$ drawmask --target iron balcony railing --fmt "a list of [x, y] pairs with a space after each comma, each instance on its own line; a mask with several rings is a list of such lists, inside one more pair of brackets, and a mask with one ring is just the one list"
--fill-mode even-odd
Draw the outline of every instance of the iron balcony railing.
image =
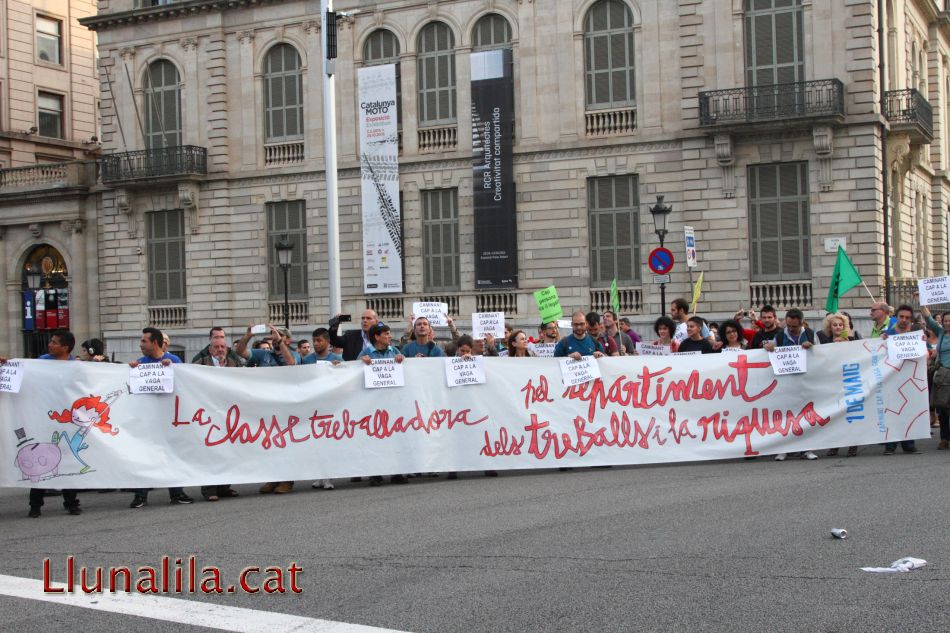
[[909, 124], [918, 128], [922, 134], [928, 137], [928, 141], [933, 139], [933, 109], [927, 100], [915, 88], [901, 90], [889, 91], [885, 92], [885, 118], [893, 124]]
[[839, 79], [819, 80], [699, 92], [700, 126], [776, 121], [798, 118], [844, 117], [844, 85]]
[[207, 150], [203, 147], [184, 145], [117, 153], [106, 155], [101, 158], [101, 176], [104, 183], [145, 179], [191, 175], [207, 175]]

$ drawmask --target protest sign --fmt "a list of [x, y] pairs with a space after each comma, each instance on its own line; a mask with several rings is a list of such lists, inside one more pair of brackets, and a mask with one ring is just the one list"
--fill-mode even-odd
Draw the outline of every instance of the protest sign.
[[696, 350], [692, 351], [674, 352], [675, 357], [676, 356], [691, 356], [702, 355], [702, 351]]
[[19, 393], [21, 387], [24, 371], [24, 367], [22, 363], [18, 361], [9, 360], [5, 363], [0, 365], [0, 392], [15, 393]]
[[446, 382], [449, 387], [455, 387], [486, 383], [486, 376], [484, 368], [484, 357], [480, 356], [473, 356], [468, 358], [460, 357], [448, 357], [444, 359]]
[[785, 347], [777, 347], [773, 352], [769, 352], [769, 358], [773, 371], [775, 375], [784, 375], [802, 373], [807, 373], [807, 361], [806, 350], [800, 346], [787, 346]]
[[364, 387], [367, 389], [373, 389], [395, 387], [403, 387], [405, 384], [403, 365], [394, 359], [372, 359], [371, 364], [367, 365], [364, 362]]
[[140, 364], [129, 370], [129, 387], [130, 393], [136, 395], [162, 393], [172, 393], [174, 389], [174, 372], [173, 365], [164, 366], [160, 363]]
[[636, 345], [637, 354], [644, 356], [662, 356], [672, 354], [672, 345], [650, 344], [639, 342]]
[[950, 276], [935, 277], [920, 279], [918, 281], [919, 303], [922, 305], [931, 305], [950, 302]]
[[542, 323], [546, 323], [564, 318], [563, 312], [555, 286], [551, 286], [534, 292], [534, 296], [538, 307]]
[[487, 333], [497, 339], [504, 339], [504, 329], [505, 317], [504, 312], [487, 312], [483, 313], [472, 313], [472, 339], [483, 339]]
[[412, 313], [415, 319], [425, 317], [433, 327], [442, 327], [447, 326], [448, 305], [443, 302], [414, 302], [412, 305]]
[[926, 342], [921, 331], [914, 331], [905, 333], [889, 335], [886, 340], [888, 356], [889, 360], [898, 361], [919, 358], [927, 355], [927, 349]]
[[556, 344], [554, 343], [533, 343], [530, 347], [537, 357], [547, 358], [549, 357], [553, 357]]
[[723, 353], [729, 354], [734, 353], [739, 353], [745, 351], [742, 347], [734, 347], [724, 346], [719, 350]]
[[597, 359], [592, 356], [586, 356], [578, 360], [567, 358], [563, 358], [559, 359], [562, 377], [562, 383], [566, 386], [574, 386], [590, 382], [601, 377], [601, 374]]
[[0, 393], [0, 417], [48, 447], [52, 433], [84, 431], [72, 423], [73, 411], [93, 411], [100, 421], [86, 431], [82, 456], [90, 468], [83, 473], [79, 461], [64, 459], [58, 471], [25, 472], [16, 461], [22, 438], [12, 432], [0, 434], [0, 486], [63, 488], [132, 488], [200, 485], [209, 481], [227, 481], [234, 484], [422, 472], [472, 471], [685, 462], [823, 449], [931, 437], [925, 359], [889, 363], [885, 341], [877, 339], [817, 346], [809, 351], [808, 375], [775, 376], [765, 350], [750, 350], [737, 356], [632, 356], [598, 359], [601, 379], [564, 388], [558, 358], [483, 359], [488, 384], [465, 388], [448, 388], [443, 358], [410, 359], [403, 363], [405, 389], [364, 389], [364, 362], [244, 369], [175, 365], [175, 392], [172, 396], [145, 398], [128, 395], [129, 367], [116, 364], [22, 360], [26, 375], [19, 394]]

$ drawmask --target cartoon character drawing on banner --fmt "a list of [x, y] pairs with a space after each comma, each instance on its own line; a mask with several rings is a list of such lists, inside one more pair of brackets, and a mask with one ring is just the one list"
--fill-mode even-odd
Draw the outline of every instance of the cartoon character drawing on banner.
[[48, 412], [49, 418], [61, 423], [72, 423], [79, 427], [71, 437], [66, 431], [54, 431], [52, 437], [52, 443], [58, 446], [61, 441], [65, 441], [72, 454], [81, 465], [80, 474], [88, 472], [92, 469], [87, 462], [80, 456], [80, 452], [88, 448], [85, 439], [90, 429], [94, 427], [110, 436], [116, 436], [120, 430], [109, 423], [110, 405], [121, 395], [123, 391], [113, 391], [104, 397], [98, 396], [85, 396], [73, 402], [70, 408], [58, 413], [53, 411]]
[[23, 480], [28, 479], [35, 484], [42, 479], [58, 476], [58, 468], [62, 458], [61, 449], [53, 443], [35, 443], [32, 438], [27, 438], [23, 427], [15, 429], [18, 451], [14, 464], [21, 471]]

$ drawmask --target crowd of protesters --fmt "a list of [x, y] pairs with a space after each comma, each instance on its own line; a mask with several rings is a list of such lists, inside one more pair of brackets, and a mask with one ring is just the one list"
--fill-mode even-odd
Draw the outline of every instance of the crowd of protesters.
[[[395, 359], [464, 356], [527, 357], [548, 356], [573, 358], [636, 355], [641, 344], [673, 354], [690, 353], [712, 354], [751, 349], [771, 350], [788, 346], [811, 347], [861, 339], [848, 312], [830, 313], [812, 328], [801, 309], [793, 308], [780, 315], [770, 304], [758, 310], [739, 310], [733, 317], [718, 324], [691, 313], [686, 299], [673, 300], [669, 313], [654, 320], [652, 336], [642, 337], [631, 328], [631, 322], [608, 309], [602, 313], [577, 311], [570, 316], [570, 333], [562, 336], [558, 321], [541, 323], [532, 334], [505, 324], [505, 336], [500, 341], [489, 335], [477, 339], [459, 331], [450, 315], [444, 315], [450, 336], [440, 344], [428, 318], [411, 316], [396, 345], [391, 326], [381, 321], [371, 308], [361, 314], [359, 327], [340, 332], [340, 325], [350, 319], [347, 315], [335, 315], [327, 326], [314, 329], [310, 339], [293, 340], [289, 330], [268, 325], [264, 328], [248, 327], [241, 337], [229, 343], [224, 327], [212, 327], [207, 345], [190, 360], [194, 364], [226, 368], [284, 366], [359, 361], [369, 364], [375, 359]], [[943, 403], [932, 408], [932, 425], [940, 428], [939, 450], [950, 448], [950, 336], [950, 311], [942, 314], [935, 320], [928, 309], [901, 305], [895, 310], [880, 301], [870, 306], [871, 329], [866, 338], [881, 338], [917, 330], [927, 337], [932, 394], [945, 396]], [[52, 333], [47, 352], [39, 359], [64, 361], [109, 362], [103, 341], [93, 338], [81, 343], [78, 357], [73, 355], [76, 338], [67, 330]], [[169, 337], [157, 328], [149, 327], [143, 329], [139, 347], [142, 356], [128, 365], [160, 362], [165, 365], [184, 362], [169, 351]], [[200, 487], [201, 497], [210, 502], [239, 495], [229, 484], [212, 483]], [[52, 493], [36, 487], [29, 494], [29, 517], [40, 517], [44, 496]], [[286, 494], [293, 491], [294, 481], [265, 482], [258, 491], [262, 494]], [[65, 510], [74, 515], [81, 514], [77, 489], [51, 492], [63, 495]], [[171, 504], [191, 504], [194, 500], [182, 488], [168, 488]], [[147, 506], [149, 489], [134, 489], [131, 509]], [[899, 442], [904, 453], [920, 454], [913, 440]], [[313, 482], [312, 488], [334, 489], [332, 481], [323, 479]], [[898, 442], [884, 443], [883, 455], [894, 455]], [[391, 475], [391, 483], [406, 483], [412, 475]], [[803, 459], [819, 459], [813, 450], [796, 454]], [[370, 486], [383, 484], [382, 476], [369, 477]], [[858, 454], [858, 446], [850, 446], [846, 453], [849, 458]], [[789, 454], [777, 454], [773, 459], [783, 462]], [[827, 456], [838, 456], [838, 447], [827, 451]], [[486, 471], [485, 476], [497, 476], [496, 471]], [[447, 478], [456, 479], [454, 471]]]

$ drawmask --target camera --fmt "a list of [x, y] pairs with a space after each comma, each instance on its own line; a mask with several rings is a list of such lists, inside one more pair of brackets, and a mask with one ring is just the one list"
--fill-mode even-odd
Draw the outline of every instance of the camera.
[[351, 315], [347, 314], [342, 314], [341, 316], [340, 314], [338, 321], [342, 323], [343, 322], [350, 322], [352, 319]]

